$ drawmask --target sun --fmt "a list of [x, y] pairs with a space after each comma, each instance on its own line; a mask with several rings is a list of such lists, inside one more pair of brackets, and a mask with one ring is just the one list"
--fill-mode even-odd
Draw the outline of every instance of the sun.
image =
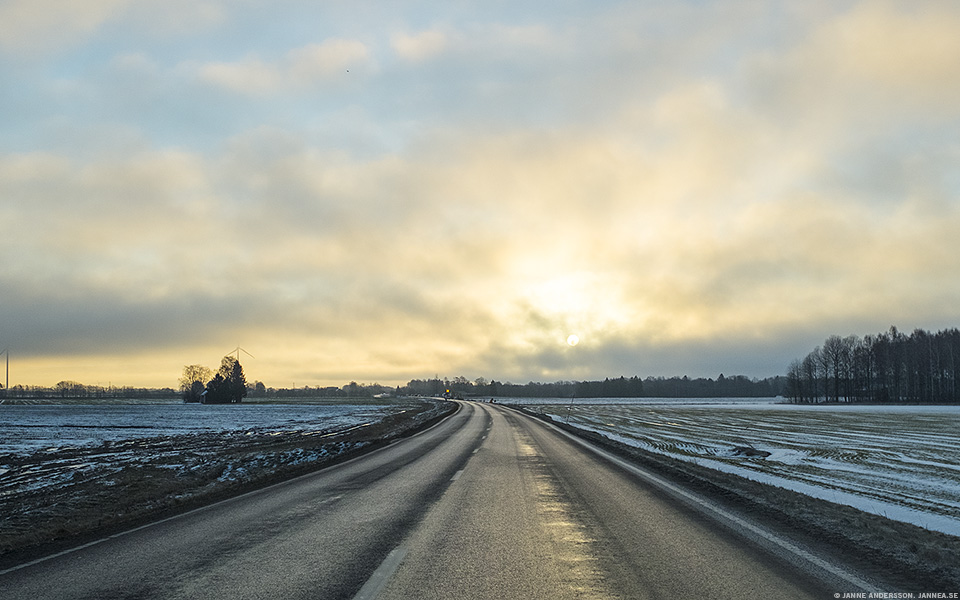
[[568, 345], [572, 347], [577, 345], [578, 344], [580, 340], [579, 336], [575, 334], [572, 334], [567, 337], [566, 341]]

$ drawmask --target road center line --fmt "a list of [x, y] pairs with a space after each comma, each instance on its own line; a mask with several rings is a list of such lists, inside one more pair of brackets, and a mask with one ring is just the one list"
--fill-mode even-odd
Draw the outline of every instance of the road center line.
[[[110, 534], [98, 539], [76, 546], [24, 563], [0, 570], [0, 576], [52, 560], [60, 557], [78, 552], [90, 547], [112, 540], [120, 538], [172, 521], [205, 511], [218, 505], [236, 501], [241, 497], [239, 496], [223, 500], [178, 514], [116, 533]], [[319, 504], [329, 504], [339, 500], [344, 496], [340, 494], [321, 500]], [[263, 493], [267, 488], [263, 488], [240, 495], [245, 496]], [[293, 480], [289, 480], [267, 487], [278, 487]]]

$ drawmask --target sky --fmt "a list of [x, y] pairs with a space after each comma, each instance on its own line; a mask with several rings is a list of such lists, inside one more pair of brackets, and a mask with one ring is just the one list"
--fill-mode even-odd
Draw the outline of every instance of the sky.
[[175, 386], [185, 364], [219, 365], [220, 358], [240, 345], [247, 378], [274, 387], [377, 383], [392, 385], [434, 376], [521, 382], [657, 376], [779, 375], [828, 336], [960, 326], [960, 4], [950, 1], [542, 1], [191, 0], [0, 0], [0, 349], [10, 350], [10, 385], [51, 385], [66, 379], [92, 385]]

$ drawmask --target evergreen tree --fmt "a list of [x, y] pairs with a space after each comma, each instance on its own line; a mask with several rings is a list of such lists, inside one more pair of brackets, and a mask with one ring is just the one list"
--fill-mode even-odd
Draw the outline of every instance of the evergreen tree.
[[206, 386], [206, 396], [204, 402], [213, 404], [232, 403], [239, 403], [247, 394], [247, 386], [245, 376], [241, 365], [237, 359], [228, 355], [223, 358], [219, 370]]

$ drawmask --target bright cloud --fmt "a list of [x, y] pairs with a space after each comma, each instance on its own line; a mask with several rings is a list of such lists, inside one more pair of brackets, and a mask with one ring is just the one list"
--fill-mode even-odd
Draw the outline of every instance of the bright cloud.
[[442, 52], [449, 45], [448, 36], [441, 31], [431, 30], [412, 35], [400, 33], [391, 37], [392, 46], [399, 56], [409, 61], [420, 61], [428, 59]]
[[0, 4], [0, 48], [7, 50], [42, 48], [75, 42], [88, 36], [118, 12], [123, 10], [131, 0], [9, 0]]
[[355, 40], [330, 39], [323, 42], [292, 49], [280, 61], [268, 62], [254, 56], [231, 62], [215, 62], [199, 65], [198, 70], [201, 79], [237, 92], [253, 94], [283, 94], [303, 88], [344, 78], [351, 68], [358, 75], [372, 67], [368, 49], [363, 43]]
[[102, 35], [114, 35], [108, 31], [114, 25], [152, 37], [176, 36], [204, 31], [221, 23], [226, 11], [219, 0], [6, 0], [0, 4], [0, 50], [20, 55], [35, 53], [43, 55], [64, 51]]

